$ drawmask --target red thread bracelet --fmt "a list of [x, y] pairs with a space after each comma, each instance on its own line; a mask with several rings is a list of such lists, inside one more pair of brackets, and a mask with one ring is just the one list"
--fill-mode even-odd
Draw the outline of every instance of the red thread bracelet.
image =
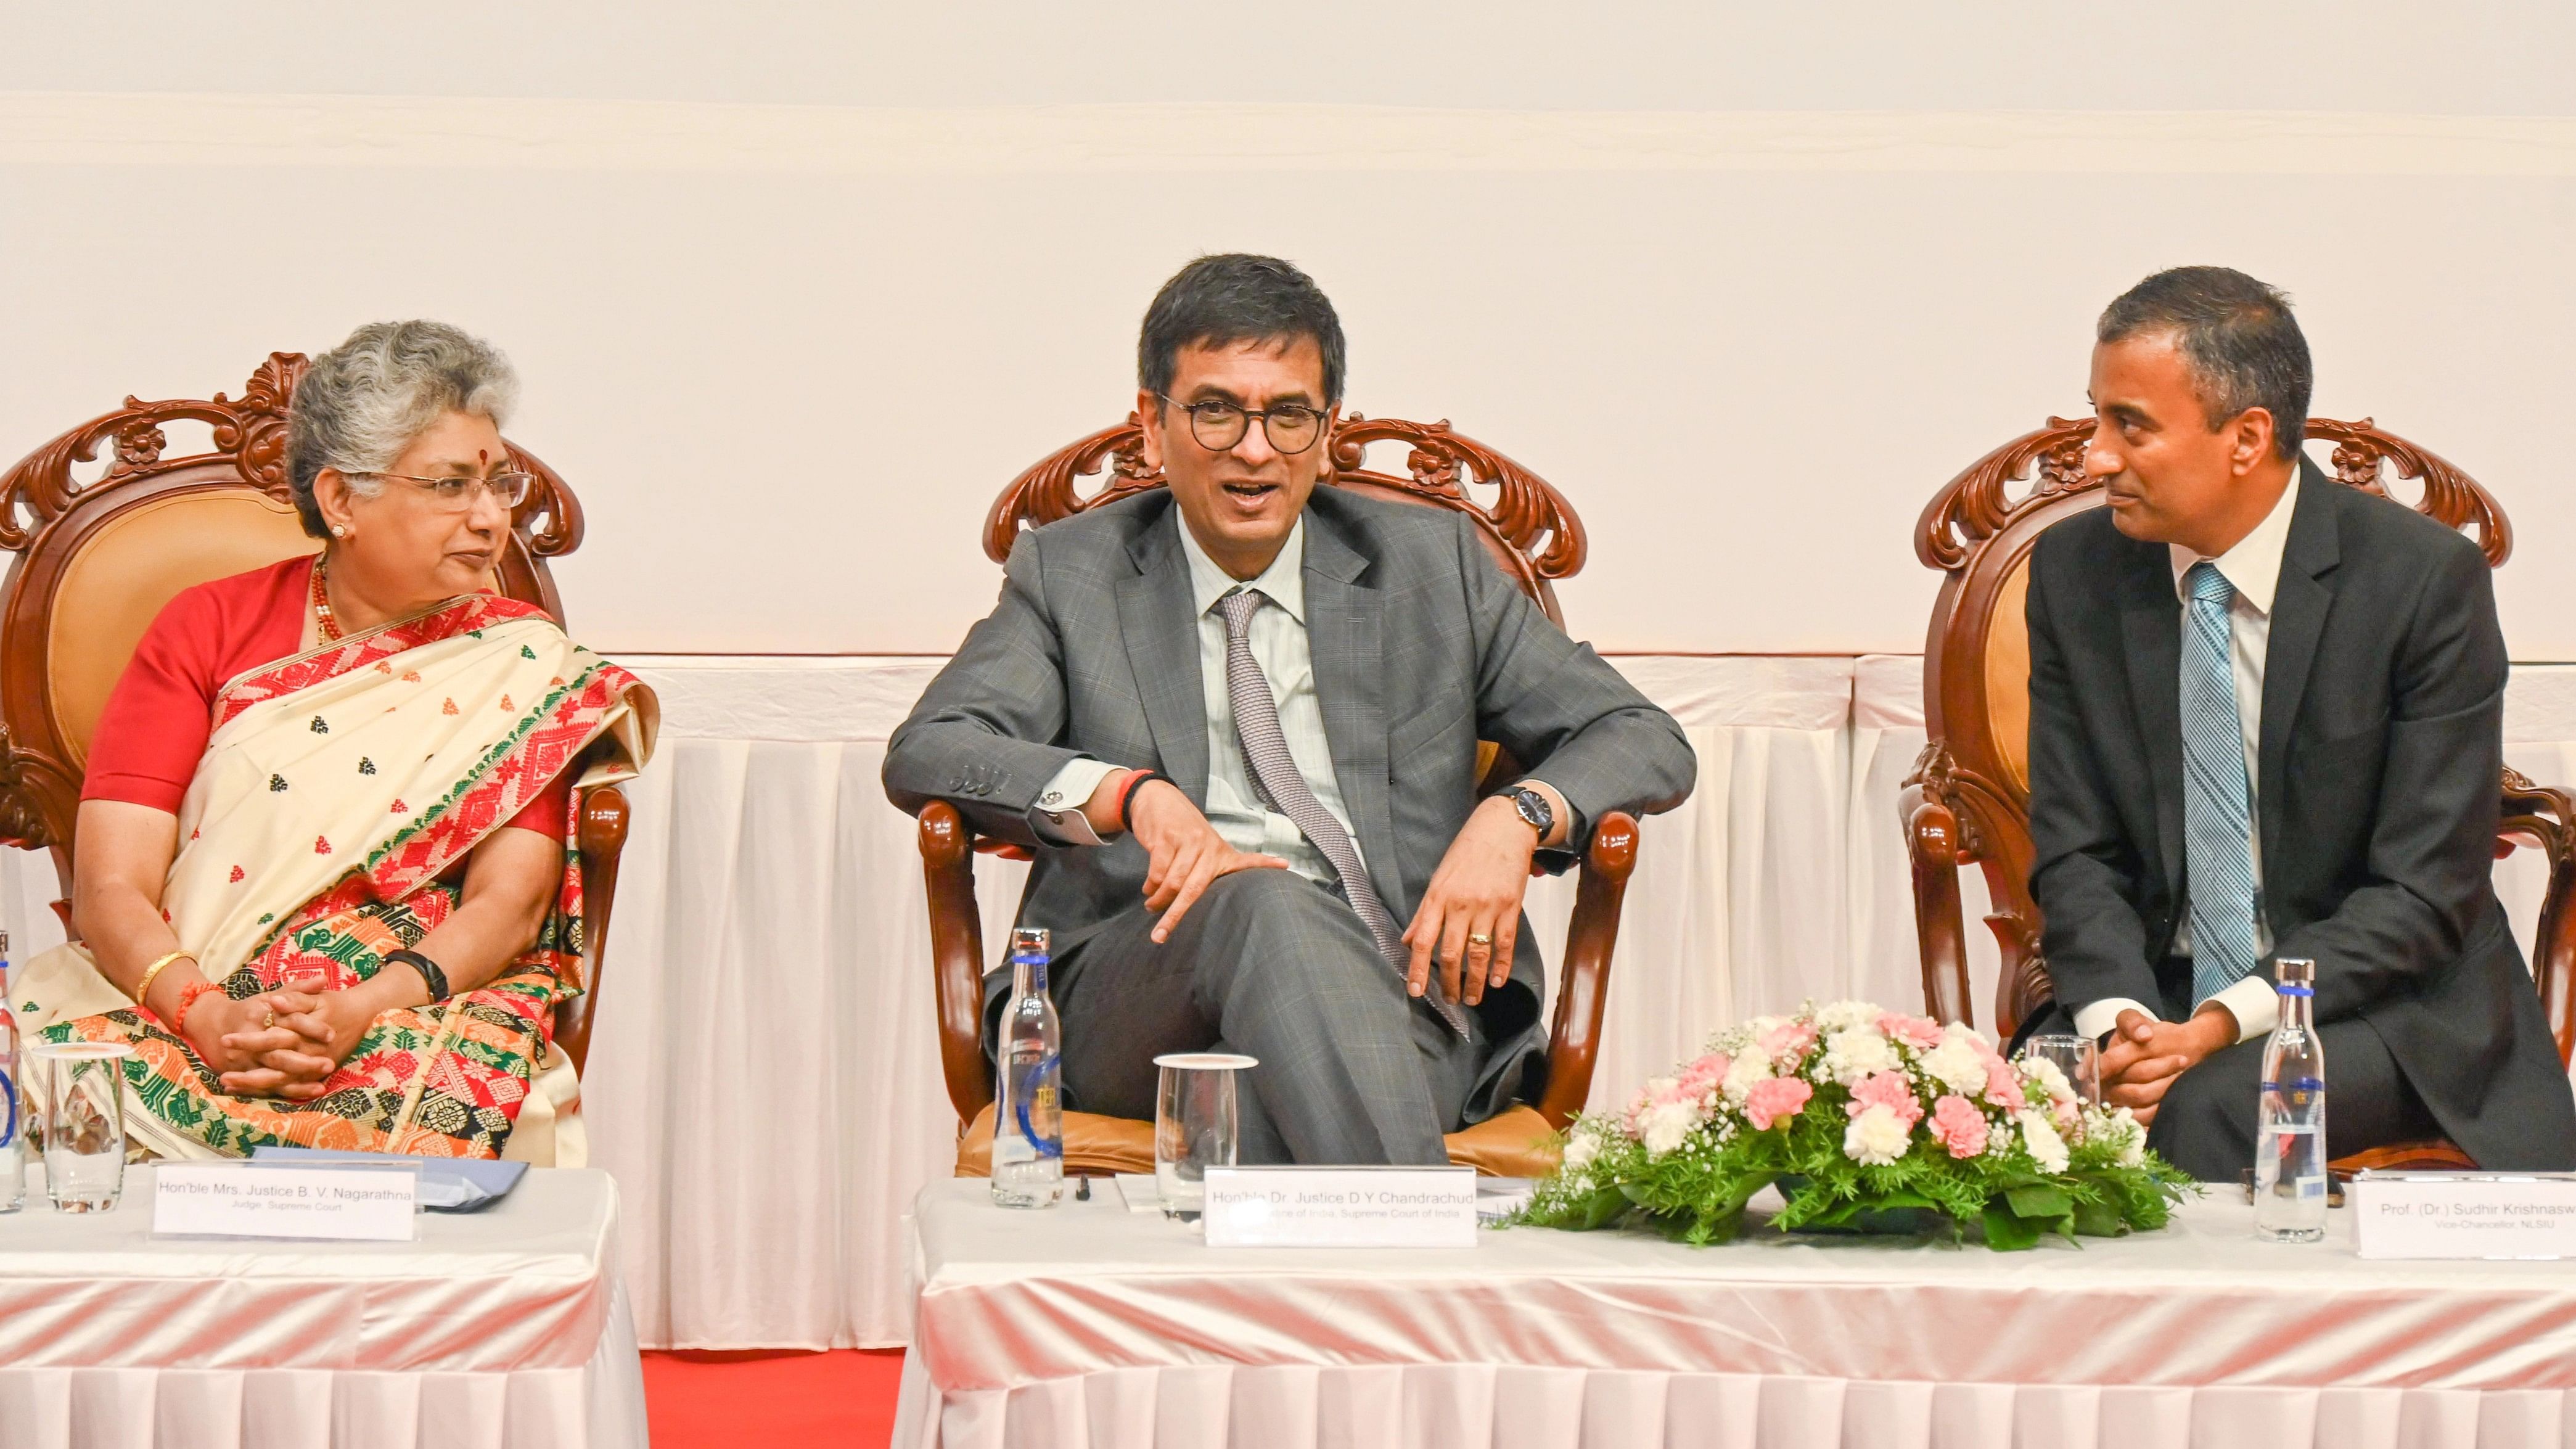
[[1169, 777], [1154, 769], [1141, 769], [1131, 773], [1130, 777], [1122, 786], [1117, 802], [1117, 817], [1120, 829], [1125, 830], [1130, 827], [1129, 805], [1137, 791], [1146, 783], [1156, 780], [1172, 783]]
[[218, 993], [221, 988], [211, 983], [201, 980], [184, 989], [181, 1001], [171, 1020], [171, 1034], [184, 1039], [184, 1021], [195, 1003], [204, 996]]

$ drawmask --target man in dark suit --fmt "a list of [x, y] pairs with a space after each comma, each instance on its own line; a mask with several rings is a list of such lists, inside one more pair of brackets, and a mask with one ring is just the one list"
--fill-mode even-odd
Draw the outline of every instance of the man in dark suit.
[[2261, 1052], [2277, 1018], [2271, 964], [2282, 956], [2315, 961], [2314, 1010], [2327, 1059], [2329, 1151], [2336, 1156], [2438, 1132], [2489, 1169], [2576, 1169], [2576, 1104], [2490, 877], [2500, 806], [2502, 700], [2508, 668], [2485, 559], [2472, 541], [2405, 506], [2328, 480], [2300, 450], [2312, 378], [2308, 348], [2282, 294], [2236, 271], [2196, 266], [2153, 275], [2110, 305], [2098, 324], [2090, 386], [2099, 421], [2086, 458], [2109, 503], [2048, 530], [2033, 552], [2029, 586], [2032, 882], [2056, 1004], [2035, 1026], [2105, 1037], [2104, 1095], [2149, 1121], [2151, 1145], [2193, 1176], [2230, 1182], [2253, 1162]]
[[[1145, 458], [1170, 485], [1021, 535], [995, 612], [976, 627], [891, 740], [883, 781], [901, 809], [948, 799], [976, 830], [1035, 851], [1019, 922], [1052, 929], [1068, 1106], [1125, 1117], [1154, 1116], [1155, 1054], [1227, 1046], [1259, 1058], [1242, 1114], [1245, 1161], [1442, 1163], [1444, 1134], [1542, 1088], [1541, 960], [1519, 911], [1534, 856], [1563, 868], [1603, 812], [1668, 810], [1689, 792], [1696, 762], [1677, 725], [1590, 651], [1569, 639], [1499, 571], [1462, 515], [1320, 488], [1342, 393], [1344, 342], [1332, 305], [1300, 271], [1273, 258], [1203, 257], [1167, 282], [1146, 315], [1138, 355]], [[1532, 770], [1516, 790], [1479, 801], [1474, 790], [1478, 739], [1495, 739]], [[1007, 977], [987, 976], [987, 1040]]]

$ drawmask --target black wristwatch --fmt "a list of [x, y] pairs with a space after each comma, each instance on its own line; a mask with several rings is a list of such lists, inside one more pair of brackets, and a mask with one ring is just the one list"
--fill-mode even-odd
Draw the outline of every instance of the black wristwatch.
[[449, 984], [444, 972], [438, 965], [417, 951], [405, 948], [385, 953], [382, 959], [385, 964], [409, 964], [421, 977], [434, 1002], [446, 1001], [451, 994]]
[[1555, 823], [1552, 807], [1544, 794], [1526, 785], [1513, 790], [1510, 797], [1520, 818], [1535, 830], [1540, 841], [1544, 842], [1553, 830]]

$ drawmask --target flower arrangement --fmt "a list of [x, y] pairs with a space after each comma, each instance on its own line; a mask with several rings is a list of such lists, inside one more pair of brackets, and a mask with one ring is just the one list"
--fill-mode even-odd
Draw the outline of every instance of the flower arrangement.
[[1713, 1037], [1704, 1055], [1647, 1084], [1622, 1112], [1586, 1114], [1566, 1134], [1560, 1170], [1540, 1183], [1522, 1221], [1582, 1231], [1638, 1217], [1696, 1245], [1731, 1239], [1739, 1232], [1747, 1202], [1766, 1185], [1779, 1184], [1786, 1206], [1771, 1222], [1780, 1230], [1947, 1231], [1955, 1241], [1974, 1227], [1995, 1250], [2027, 1249], [2049, 1236], [2104, 1235], [2162, 1227], [2191, 1180], [2146, 1150], [2144, 1129], [2127, 1110], [2086, 1106], [2053, 1062], [2008, 1062], [1970, 1027], [1843, 1002], [1745, 1023]]

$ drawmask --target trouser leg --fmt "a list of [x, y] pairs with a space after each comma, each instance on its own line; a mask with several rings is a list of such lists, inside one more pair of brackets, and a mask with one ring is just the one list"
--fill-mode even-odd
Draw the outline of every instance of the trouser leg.
[[1153, 1115], [1154, 1053], [1210, 1048], [1220, 1040], [1260, 1060], [1244, 1085], [1244, 1161], [1285, 1158], [1310, 1163], [1445, 1162], [1441, 1135], [1457, 1125], [1482, 1049], [1481, 1035], [1462, 1042], [1410, 996], [1346, 901], [1288, 871], [1251, 869], [1215, 881], [1163, 944], [1150, 941], [1151, 920], [1140, 907], [1084, 941], [1067, 966], [1058, 1005], [1064, 1019], [1067, 1099], [1079, 1109], [1141, 1118]]
[[[2187, 1071], [2165, 1094], [2149, 1133], [2149, 1146], [2185, 1172], [2206, 1182], [2234, 1183], [2253, 1165], [2257, 1133], [2257, 1109], [2264, 1040], [2255, 1039], [2224, 1049]], [[2365, 1021], [2350, 1018], [2320, 1028], [2326, 1068], [2328, 1156], [2335, 1159], [2376, 1147], [2439, 1135], [2438, 1127], [2375, 1030]]]

